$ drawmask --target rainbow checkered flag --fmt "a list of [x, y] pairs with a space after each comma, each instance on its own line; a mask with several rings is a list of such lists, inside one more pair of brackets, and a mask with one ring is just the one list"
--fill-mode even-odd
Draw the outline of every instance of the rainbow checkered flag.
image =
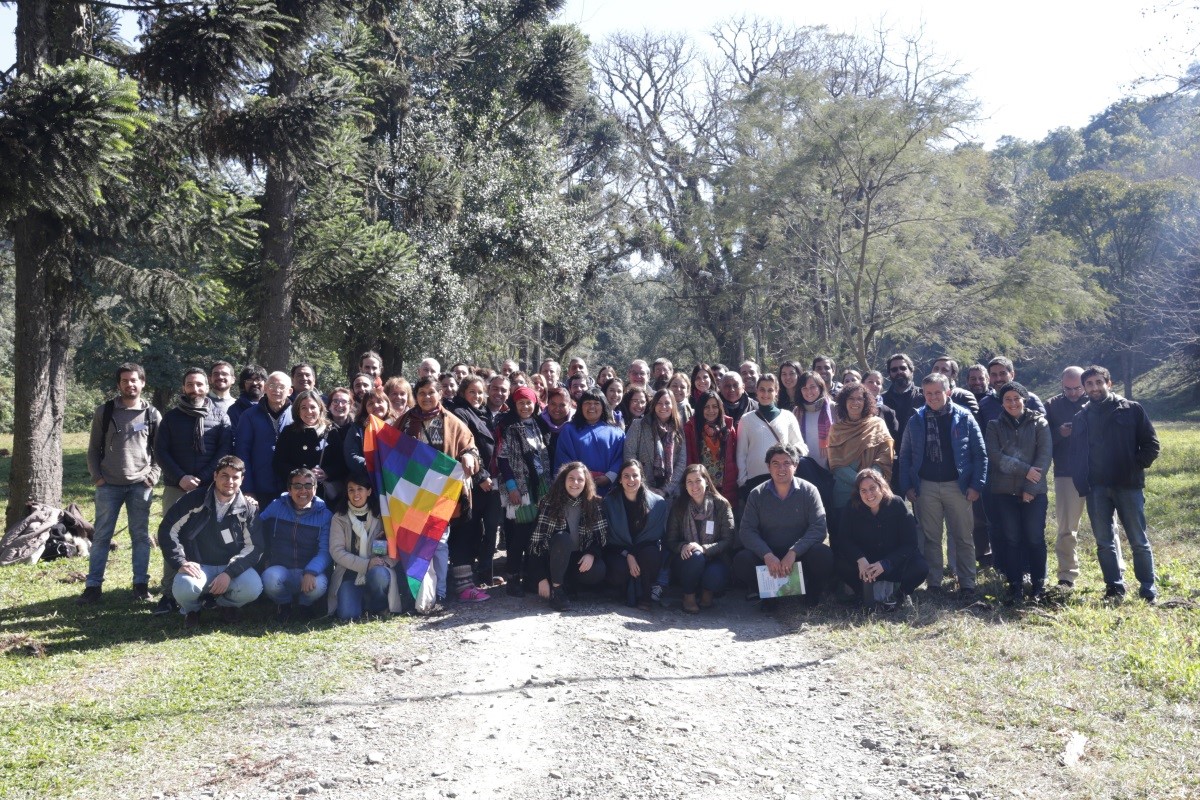
[[364, 434], [364, 454], [380, 497], [381, 518], [388, 541], [389, 556], [403, 563], [413, 597], [417, 597], [437, 546], [457, 506], [464, 484], [465, 472], [456, 460], [370, 415]]

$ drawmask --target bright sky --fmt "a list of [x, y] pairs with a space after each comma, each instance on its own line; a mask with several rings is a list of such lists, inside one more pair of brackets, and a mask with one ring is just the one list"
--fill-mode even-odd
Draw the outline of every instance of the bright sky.
[[[843, 0], [839, 3], [806, 3], [801, 0], [631, 0], [570, 0], [559, 20], [578, 24], [595, 41], [614, 31], [661, 30], [683, 32], [699, 38], [716, 23], [737, 12], [802, 25], [828, 25], [832, 30], [871, 33], [881, 20], [896, 30], [913, 31], [923, 26], [926, 40], [943, 56], [958, 63], [960, 71], [971, 74], [970, 92], [980, 101], [985, 119], [976, 130], [979, 140], [989, 147], [1003, 134], [1036, 141], [1059, 126], [1080, 127], [1113, 102], [1134, 92], [1131, 83], [1142, 76], [1179, 73], [1188, 60], [1181, 54], [1200, 42], [1195, 11], [1186, 19], [1177, 18], [1172, 10], [1152, 11], [1167, 4], [1195, 5], [1181, 0], [1009, 0], [1005, 4], [936, 0]], [[14, 7], [0, 7], [0, 71], [13, 62]]]
[[834, 31], [870, 34], [879, 24], [908, 33], [923, 27], [924, 37], [940, 55], [959, 64], [959, 71], [972, 75], [969, 87], [986, 119], [977, 128], [977, 138], [990, 148], [1002, 134], [1036, 141], [1060, 126], [1081, 127], [1114, 101], [1134, 93], [1131, 83], [1142, 76], [1180, 73], [1182, 52], [1200, 42], [1200, 30], [1166, 11], [1151, 12], [1170, 0], [1088, 0], [1010, 0], [1004, 3], [978, 3], [943, 0], [843, 0], [831, 3], [807, 3], [800, 0], [627, 0], [570, 0], [558, 20], [577, 24], [595, 41], [614, 31], [673, 31], [700, 37], [716, 23], [738, 13], [798, 25], [825, 25]]

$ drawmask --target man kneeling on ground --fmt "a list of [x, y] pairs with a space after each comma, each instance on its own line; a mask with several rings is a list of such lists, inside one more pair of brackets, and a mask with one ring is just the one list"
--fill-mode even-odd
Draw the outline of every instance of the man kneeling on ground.
[[175, 576], [170, 588], [185, 618], [185, 628], [198, 626], [202, 600], [205, 595], [212, 597], [221, 609], [222, 621], [236, 621], [239, 608], [255, 600], [262, 593], [263, 583], [254, 568], [263, 553], [263, 542], [254, 523], [258, 508], [256, 502], [240, 492], [245, 470], [244, 462], [235, 456], [227, 455], [218, 460], [212, 485], [206, 490], [190, 492], [170, 507], [159, 528], [159, 545]]
[[298, 467], [289, 474], [286, 494], [274, 499], [258, 517], [267, 554], [262, 579], [265, 593], [277, 606], [277, 622], [290, 621], [294, 601], [298, 601], [302, 618], [311, 619], [317, 614], [316, 601], [325, 595], [329, 584], [328, 573], [333, 562], [328, 548], [332, 514], [323, 500], [315, 496], [316, 480], [312, 470]]
[[[795, 475], [801, 457], [798, 448], [791, 444], [776, 444], [767, 449], [765, 458], [770, 474], [770, 480], [754, 488], [749, 494], [743, 514], [739, 536], [744, 549], [733, 558], [733, 575], [753, 591], [757, 586], [757, 566], [765, 564], [773, 577], [784, 577], [790, 573], [794, 564], [799, 561], [805, 587], [805, 599], [809, 606], [816, 605], [833, 572], [833, 554], [825, 541], [827, 534], [825, 511], [817, 487]], [[763, 608], [768, 611], [774, 602], [763, 600]]]

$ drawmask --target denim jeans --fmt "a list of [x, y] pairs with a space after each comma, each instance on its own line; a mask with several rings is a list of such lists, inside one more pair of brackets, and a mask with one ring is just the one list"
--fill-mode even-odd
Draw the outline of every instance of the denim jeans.
[[299, 594], [299, 605], [308, 607], [325, 594], [328, 588], [328, 576], [321, 574], [316, 576], [316, 582], [312, 592], [300, 594], [300, 586], [305, 571], [301, 568], [288, 568], [278, 565], [267, 568], [262, 574], [263, 592], [276, 604], [290, 604]]
[[1048, 504], [1048, 495], [1040, 494], [1026, 504], [1019, 495], [989, 494], [987, 498], [990, 505], [988, 515], [993, 524], [992, 533], [993, 542], [1003, 536], [1004, 544], [1000, 551], [1004, 557], [1004, 562], [998, 565], [1004, 573], [1010, 587], [1021, 586], [1027, 565], [1034, 590], [1044, 587], [1047, 570], [1047, 549], [1045, 532]]
[[86, 587], [100, 587], [103, 582], [111, 543], [122, 506], [126, 508], [128, 524], [132, 542], [133, 584], [149, 584], [148, 565], [152, 545], [149, 533], [149, 517], [152, 489], [141, 482], [124, 486], [115, 485], [106, 483], [95, 488], [95, 510], [96, 516], [94, 537], [89, 559], [89, 570], [86, 581]]
[[340, 620], [357, 619], [363, 615], [364, 609], [372, 613], [378, 613], [388, 609], [388, 594], [393, 570], [385, 566], [374, 566], [367, 571], [365, 585], [356, 585], [354, 574], [347, 572], [344, 576], [337, 593], [336, 617]]
[[725, 591], [730, 584], [731, 576], [729, 565], [718, 557], [710, 561], [702, 554], [694, 554], [684, 560], [677, 554], [672, 556], [673, 570], [677, 581], [685, 594], [694, 594], [701, 590], [711, 591], [715, 593]]
[[449, 545], [450, 525], [447, 525], [431, 560], [435, 573], [437, 585], [436, 590], [437, 601], [442, 602], [446, 600], [449, 568]]
[[[204, 574], [204, 578], [196, 578], [177, 572], [172, 585], [172, 593], [182, 613], [199, 611], [201, 607], [201, 598], [207, 587], [215, 577], [225, 571], [226, 565], [202, 565], [200, 567]], [[248, 569], [231, 580], [225, 592], [216, 597], [216, 603], [221, 606], [239, 608], [257, 599], [263, 590], [263, 584], [258, 574], [252, 569]]]
[[1118, 557], [1113, 520], [1114, 511], [1124, 528], [1131, 551], [1135, 575], [1140, 585], [1141, 597], [1152, 598], [1156, 596], [1154, 560], [1146, 531], [1143, 490], [1134, 488], [1093, 487], [1086, 499], [1089, 518], [1096, 539], [1098, 559], [1106, 585], [1124, 590], [1122, 570]]

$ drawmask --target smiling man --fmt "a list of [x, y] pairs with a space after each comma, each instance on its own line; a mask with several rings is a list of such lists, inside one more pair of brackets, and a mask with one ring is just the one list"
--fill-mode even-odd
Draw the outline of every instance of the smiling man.
[[965, 599], [974, 599], [976, 590], [976, 556], [972, 533], [973, 521], [972, 505], [981, 495], [987, 479], [987, 458], [980, 428], [969, 411], [949, 401], [950, 382], [943, 374], [933, 373], [924, 378], [921, 387], [925, 403], [912, 416], [904, 433], [899, 458], [900, 490], [913, 505], [923, 536], [923, 551], [929, 568], [928, 586], [932, 591], [941, 589], [943, 562], [942, 536], [944, 526], [947, 537], [954, 540], [954, 573], [958, 576], [960, 594]]
[[[816, 486], [795, 476], [802, 454], [795, 445], [775, 443], [767, 449], [764, 459], [770, 478], [753, 489], [748, 495], [739, 530], [739, 538], [744, 548], [733, 557], [732, 572], [757, 597], [757, 566], [765, 565], [773, 577], [784, 577], [791, 572], [794, 564], [799, 562], [805, 586], [805, 600], [810, 607], [817, 604], [833, 573], [833, 553], [825, 541], [827, 534], [825, 510]], [[762, 609], [769, 610], [773, 603], [763, 600]]]
[[[193, 366], [185, 372], [181, 391], [174, 406], [165, 412], [155, 443], [156, 457], [161, 468], [164, 482], [162, 508], [164, 517], [176, 502], [187, 493], [210, 486], [219, 460], [232, 452], [232, 428], [226, 414], [208, 398], [209, 387], [207, 377], [202, 369]], [[175, 574], [169, 561], [165, 561], [161, 584], [162, 594], [154, 614], [165, 614], [178, 609], [171, 593]]]
[[199, 625], [202, 595], [211, 595], [221, 610], [221, 619], [226, 622], [236, 622], [239, 609], [257, 598], [262, 593], [262, 582], [254, 568], [263, 553], [261, 534], [253, 525], [258, 508], [255, 502], [240, 492], [245, 466], [236, 456], [227, 455], [218, 461], [214, 481], [206, 491], [191, 493], [172, 506], [159, 527], [159, 543], [165, 563], [172, 573], [172, 583], [163, 590], [171, 593], [177, 606], [185, 615], [185, 628], [195, 628]]
[[1098, 558], [1106, 585], [1105, 599], [1118, 602], [1125, 597], [1123, 571], [1118, 557], [1113, 520], [1114, 512], [1126, 531], [1141, 598], [1153, 604], [1157, 597], [1155, 566], [1146, 528], [1144, 501], [1145, 472], [1159, 456], [1160, 444], [1155, 430], [1141, 405], [1111, 392], [1111, 375], [1106, 368], [1093, 365], [1082, 372], [1082, 384], [1090, 402], [1073, 418], [1070, 440], [1070, 457], [1073, 482], [1079, 494], [1085, 498], [1089, 517], [1096, 540]]
[[76, 602], [81, 605], [99, 603], [111, 541], [121, 508], [125, 506], [132, 545], [134, 600], [149, 601], [149, 557], [152, 544], [149, 532], [149, 517], [152, 489], [161, 474], [155, 457], [154, 442], [161, 418], [156, 408], [141, 397], [145, 382], [145, 372], [139, 364], [123, 363], [116, 369], [117, 397], [96, 408], [93, 416], [87, 458], [89, 472], [95, 486], [95, 528], [85, 589]]
[[329, 531], [332, 515], [323, 500], [316, 496], [316, 479], [314, 473], [305, 467], [291, 471], [288, 478], [286, 495], [276, 498], [262, 512], [256, 521], [254, 534], [260, 538], [266, 551], [266, 566], [262, 574], [263, 591], [277, 606], [276, 620], [287, 623], [292, 617], [294, 604], [298, 602], [302, 616], [309, 620], [318, 613], [315, 603], [328, 589], [328, 572], [332, 562], [329, 552]]
[[242, 491], [258, 500], [261, 506], [270, 502], [283, 491], [283, 483], [276, 474], [273, 464], [274, 449], [279, 433], [291, 420], [291, 378], [287, 373], [276, 371], [267, 376], [264, 395], [258, 403], [241, 416], [235, 436], [235, 453], [247, 467]]

